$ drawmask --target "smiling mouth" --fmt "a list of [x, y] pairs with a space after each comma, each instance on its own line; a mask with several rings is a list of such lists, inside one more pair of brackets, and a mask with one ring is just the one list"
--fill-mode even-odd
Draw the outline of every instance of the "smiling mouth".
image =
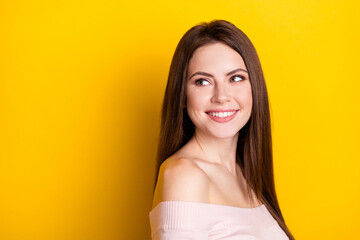
[[234, 110], [232, 111], [218, 111], [214, 112], [210, 111], [211, 112], [206, 112], [208, 115], [219, 118], [226, 118], [235, 114], [238, 110]]

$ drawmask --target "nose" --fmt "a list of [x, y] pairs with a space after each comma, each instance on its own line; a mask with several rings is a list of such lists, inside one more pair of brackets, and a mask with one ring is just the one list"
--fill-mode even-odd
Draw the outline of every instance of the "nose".
[[225, 103], [230, 101], [229, 90], [224, 86], [219, 84], [217, 85], [216, 85], [214, 89], [214, 93], [211, 99], [212, 102], [215, 103], [221, 103], [219, 104]]

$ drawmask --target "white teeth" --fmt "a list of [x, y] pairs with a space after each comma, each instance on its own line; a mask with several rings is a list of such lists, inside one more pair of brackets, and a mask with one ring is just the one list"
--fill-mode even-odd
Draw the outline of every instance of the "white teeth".
[[208, 113], [212, 116], [223, 118], [233, 115], [236, 111], [232, 111], [230, 112], [210, 112]]

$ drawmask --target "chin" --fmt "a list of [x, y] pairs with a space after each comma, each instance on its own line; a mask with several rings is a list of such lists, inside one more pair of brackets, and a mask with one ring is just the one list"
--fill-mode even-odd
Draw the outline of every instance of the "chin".
[[213, 136], [214, 138], [223, 139], [227, 139], [232, 138], [236, 136], [238, 134], [239, 130], [230, 129], [220, 130], [220, 129], [216, 131], [209, 131], [209, 135]]

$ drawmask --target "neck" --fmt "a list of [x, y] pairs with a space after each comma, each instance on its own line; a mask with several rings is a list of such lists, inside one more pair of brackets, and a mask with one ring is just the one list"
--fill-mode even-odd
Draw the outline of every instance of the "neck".
[[228, 169], [230, 173], [236, 176], [236, 152], [237, 146], [238, 134], [232, 137], [223, 139], [216, 138], [206, 135], [201, 132], [195, 131], [194, 137], [190, 140], [202, 158], [208, 161], [222, 165]]

